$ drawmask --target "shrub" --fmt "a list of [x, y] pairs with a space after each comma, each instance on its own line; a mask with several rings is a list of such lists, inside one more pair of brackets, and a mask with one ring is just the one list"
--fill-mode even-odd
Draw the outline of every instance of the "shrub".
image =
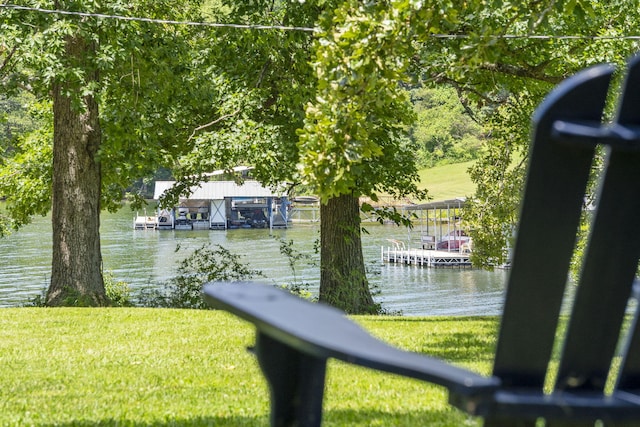
[[[263, 275], [260, 271], [251, 269], [246, 265], [242, 263], [240, 255], [235, 254], [220, 245], [211, 246], [206, 244], [197, 249], [180, 263], [177, 271], [178, 275], [163, 284], [158, 288], [142, 290], [138, 299], [141, 305], [149, 307], [161, 307], [203, 309], [209, 308], [202, 298], [202, 288], [205, 283], [213, 281], [225, 281], [244, 280]], [[176, 252], [181, 249], [178, 245]]]
[[[286, 240], [277, 236], [273, 237], [278, 241], [280, 254], [287, 258], [288, 265], [292, 273], [293, 277], [292, 282], [280, 285], [281, 288], [285, 289], [294, 294], [306, 299], [313, 299], [310, 290], [309, 292], [310, 283], [299, 280], [297, 273], [297, 269], [298, 263], [302, 261], [317, 267], [317, 263], [311, 254], [301, 252], [293, 247], [293, 240]], [[314, 251], [317, 255], [318, 249], [319, 241], [316, 241], [314, 245]]]
[[103, 275], [104, 281], [104, 285], [107, 298], [110, 300], [112, 306], [119, 307], [128, 307], [133, 305], [131, 299], [131, 290], [128, 284], [123, 281], [116, 281], [112, 272], [108, 272]]

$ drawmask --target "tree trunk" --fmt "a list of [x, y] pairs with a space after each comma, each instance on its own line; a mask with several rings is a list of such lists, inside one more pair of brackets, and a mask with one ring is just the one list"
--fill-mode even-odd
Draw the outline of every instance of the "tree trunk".
[[341, 309], [351, 314], [373, 314], [379, 312], [379, 306], [374, 303], [367, 280], [362, 250], [359, 202], [357, 197], [350, 195], [344, 195], [327, 200], [327, 204], [322, 204], [320, 209], [321, 231], [321, 276], [319, 300]]
[[51, 283], [46, 296], [46, 305], [72, 305], [89, 306], [108, 305], [103, 280], [99, 228], [100, 222], [101, 171], [97, 156], [101, 140], [101, 134], [97, 102], [92, 95], [82, 96], [81, 89], [92, 81], [97, 81], [97, 75], [85, 62], [85, 58], [90, 57], [95, 50], [95, 45], [75, 36], [67, 38], [66, 53], [68, 62], [85, 70], [85, 81], [68, 81], [53, 84], [54, 139], [52, 205], [53, 247]]

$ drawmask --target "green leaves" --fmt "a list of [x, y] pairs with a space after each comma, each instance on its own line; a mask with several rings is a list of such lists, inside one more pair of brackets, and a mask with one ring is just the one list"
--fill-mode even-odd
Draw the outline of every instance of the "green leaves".
[[42, 121], [39, 129], [24, 134], [17, 138], [17, 142], [10, 151], [11, 155], [5, 155], [0, 164], [0, 194], [6, 198], [6, 216], [0, 216], [0, 237], [12, 229], [16, 229], [29, 223], [33, 215], [45, 215], [51, 207], [52, 155], [53, 131], [50, 120], [50, 107], [48, 103], [34, 105], [31, 111], [32, 115]]
[[[177, 271], [177, 275], [162, 285], [160, 289], [156, 288], [143, 291], [141, 301], [143, 306], [152, 307], [202, 309], [210, 309], [209, 305], [205, 302], [202, 296], [202, 288], [205, 283], [219, 281], [235, 281], [252, 279], [263, 275], [260, 271], [251, 269], [243, 260], [241, 256], [232, 252], [220, 245], [203, 245], [195, 250], [180, 262]], [[176, 252], [181, 249], [178, 245]]]
[[611, 1], [560, 0], [553, 2], [521, 2], [501, 0], [453, 2], [457, 18], [446, 23], [448, 38], [417, 37], [415, 41], [419, 52], [411, 68], [427, 83], [452, 85], [472, 103], [476, 103], [490, 118], [483, 156], [470, 173], [478, 192], [465, 211], [465, 221], [471, 224], [474, 241], [474, 261], [478, 266], [501, 262], [506, 255], [503, 251], [511, 237], [513, 227], [516, 222], [530, 133], [530, 119], [534, 109], [552, 88], [563, 79], [579, 70], [601, 62], [621, 63], [638, 49], [638, 43], [623, 39], [592, 39], [593, 36], [617, 36], [637, 34], [637, 22], [640, 12], [636, 2], [617, 0]]
[[[204, 67], [200, 67], [200, 44], [205, 42], [200, 28], [77, 16], [44, 14], [36, 12], [1, 9], [0, 14], [0, 61], [0, 83], [4, 87], [17, 87], [31, 91], [40, 99], [49, 99], [53, 83], [64, 82], [64, 95], [70, 97], [77, 108], [83, 108], [83, 97], [94, 96], [100, 104], [102, 139], [99, 154], [102, 176], [102, 207], [113, 208], [119, 206], [125, 189], [136, 179], [150, 175], [161, 166], [173, 166], [177, 156], [186, 151], [188, 137], [195, 127], [202, 124], [216, 99], [215, 87]], [[108, 2], [81, 1], [59, 2], [58, 7], [62, 10], [180, 20], [198, 19], [198, 2], [132, 1], [113, 0]], [[66, 46], [81, 40], [93, 46], [82, 55], [65, 55]], [[22, 143], [23, 155], [32, 150], [34, 155], [39, 154], [33, 145]], [[24, 205], [23, 220], [30, 213]]]
[[[343, 194], [372, 195], [380, 184], [393, 187], [402, 174], [410, 175], [415, 172], [415, 165], [394, 163], [401, 157], [389, 156], [390, 151], [400, 151], [407, 148], [400, 143], [403, 126], [411, 122], [413, 114], [405, 92], [400, 88], [400, 83], [408, 80], [407, 71], [411, 46], [406, 41], [408, 27], [405, 22], [411, 12], [408, 2], [393, 2], [389, 5], [368, 4], [364, 5], [354, 1], [348, 1], [331, 16], [327, 14], [321, 22], [324, 29], [314, 44], [315, 53], [312, 64], [316, 72], [318, 92], [315, 101], [307, 105], [304, 127], [299, 131], [299, 147], [301, 156], [299, 169], [305, 183], [313, 187], [323, 201]], [[397, 171], [397, 175], [385, 173], [391, 170]], [[402, 190], [412, 191], [411, 187]]]
[[422, 87], [411, 90], [411, 97], [417, 116], [416, 122], [410, 129], [411, 138], [415, 141], [417, 148], [417, 161], [421, 167], [429, 167], [449, 163], [457, 163], [476, 159], [480, 154], [481, 147], [486, 137], [480, 121], [483, 117], [482, 112], [467, 103], [463, 105], [462, 101], [453, 87], [442, 87], [428, 88]]

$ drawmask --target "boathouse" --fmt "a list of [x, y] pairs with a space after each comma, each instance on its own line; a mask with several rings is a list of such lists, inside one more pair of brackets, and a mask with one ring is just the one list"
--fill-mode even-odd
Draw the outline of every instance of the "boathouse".
[[[289, 221], [290, 204], [285, 193], [276, 191], [264, 186], [255, 180], [246, 180], [241, 184], [227, 180], [215, 180], [201, 183], [191, 188], [188, 197], [180, 198], [178, 206], [170, 209], [159, 209], [157, 216], [157, 229], [180, 229], [184, 230], [203, 229], [263, 228], [287, 228]], [[175, 181], [155, 181], [154, 199], [159, 200], [162, 195], [175, 184]]]

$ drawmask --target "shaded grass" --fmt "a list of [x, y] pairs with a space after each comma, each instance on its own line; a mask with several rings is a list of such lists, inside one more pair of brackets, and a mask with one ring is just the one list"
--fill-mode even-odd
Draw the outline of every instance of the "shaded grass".
[[[0, 426], [77, 426], [268, 426], [268, 391], [254, 357], [244, 349], [253, 342], [253, 327], [223, 312], [209, 311], [158, 309], [17, 308], [0, 310]], [[423, 425], [444, 426], [479, 425], [476, 421], [448, 406], [445, 389], [413, 380], [376, 372], [333, 361], [329, 364], [327, 393], [325, 399], [325, 426], [402, 426]], [[489, 372], [497, 323], [495, 318], [443, 318], [355, 317], [357, 321], [379, 337], [409, 350], [426, 352], [483, 373]]]

